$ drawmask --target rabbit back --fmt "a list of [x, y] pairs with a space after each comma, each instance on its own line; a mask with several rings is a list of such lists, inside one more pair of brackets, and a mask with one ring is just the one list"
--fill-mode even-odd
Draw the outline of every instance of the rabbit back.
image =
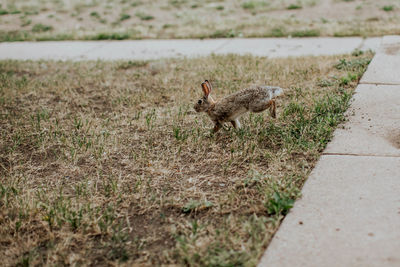
[[246, 89], [241, 90], [226, 97], [218, 101], [215, 106], [213, 110], [209, 112], [210, 117], [215, 121], [223, 122], [228, 121], [234, 120], [251, 109], [255, 105], [262, 102], [267, 102], [280, 95], [283, 91], [280, 87], [265, 86], [253, 86]]

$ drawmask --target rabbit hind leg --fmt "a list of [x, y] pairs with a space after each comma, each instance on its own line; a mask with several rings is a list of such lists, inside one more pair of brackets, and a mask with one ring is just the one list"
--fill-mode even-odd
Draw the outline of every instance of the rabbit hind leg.
[[275, 100], [259, 100], [261, 101], [254, 102], [250, 104], [249, 109], [251, 111], [256, 113], [261, 112], [269, 108], [271, 116], [274, 118], [276, 117], [276, 107]]

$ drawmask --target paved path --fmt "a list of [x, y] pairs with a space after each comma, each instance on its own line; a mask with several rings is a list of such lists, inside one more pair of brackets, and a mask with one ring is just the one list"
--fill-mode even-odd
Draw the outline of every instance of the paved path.
[[333, 138], [303, 188], [301, 197], [284, 220], [258, 266], [288, 266], [400, 266], [400, 36], [388, 36], [383, 39], [382, 45], [373, 59], [356, 90], [349, 113], [350, 117], [343, 129], [337, 129]]
[[243, 54], [251, 54], [259, 56], [280, 57], [314, 55], [331, 55], [349, 53], [353, 52], [355, 49], [366, 50], [370, 49], [374, 51], [379, 47], [382, 37], [364, 39], [357, 37], [351, 37], [349, 38], [263, 38], [247, 39], [243, 38], [229, 39], [191, 40], [184, 39], [180, 40], [147, 40], [125, 41], [79, 41], [45, 42], [22, 42], [0, 43], [0, 59], [37, 60], [42, 59], [65, 60], [95, 60], [99, 59], [108, 60], [147, 60], [172, 57], [189, 57], [202, 56], [212, 54], [226, 54], [230, 53]]

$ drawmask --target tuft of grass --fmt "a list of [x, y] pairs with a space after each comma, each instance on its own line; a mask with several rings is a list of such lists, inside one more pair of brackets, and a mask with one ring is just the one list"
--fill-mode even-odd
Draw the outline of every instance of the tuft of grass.
[[46, 25], [39, 23], [40, 24], [35, 24], [32, 28], [32, 32], [37, 33], [45, 32], [53, 30], [53, 27], [48, 25]]
[[25, 19], [21, 21], [22, 23], [21, 22], [21, 27], [24, 27], [30, 25], [32, 22], [33, 21], [29, 19]]
[[298, 4], [290, 4], [287, 8], [288, 10], [301, 9], [302, 9], [302, 6]]
[[275, 37], [283, 37], [288, 35], [285, 30], [281, 27], [276, 27], [278, 28], [273, 28], [268, 35], [268, 36]]
[[264, 1], [259, 1], [252, 0], [241, 3], [241, 6], [243, 9], [248, 10], [254, 12], [258, 9], [262, 7], [264, 7], [268, 5], [268, 2]]
[[127, 20], [131, 18], [132, 17], [128, 14], [123, 13], [123, 14], [120, 15], [119, 21], [122, 21]]
[[189, 1], [185, 0], [169, 0], [169, 4], [177, 8], [181, 8], [182, 6], [183, 5], [187, 3]]
[[316, 37], [320, 36], [320, 31], [316, 29], [309, 29], [311, 30], [306, 30], [294, 31], [289, 34], [293, 37]]
[[249, 1], [245, 2], [241, 5], [243, 9], [255, 9], [257, 5], [258, 4], [254, 1]]
[[0, 31], [0, 41], [3, 42], [11, 42], [20, 41], [29, 40], [28, 35], [29, 37], [29, 33], [26, 31]]
[[394, 10], [394, 6], [392, 5], [386, 5], [382, 7], [382, 10], [388, 12], [393, 11]]
[[135, 15], [137, 17], [144, 21], [153, 20], [154, 18], [153, 16], [142, 12], [136, 12]]
[[130, 5], [133, 7], [136, 7], [143, 4], [143, 2], [139, 1], [132, 1]]
[[130, 39], [131, 37], [129, 33], [100, 33], [98, 34], [93, 36], [88, 39], [92, 40], [121, 40]]
[[[108, 264], [113, 265], [148, 265], [255, 266], [283, 218], [300, 194], [300, 189], [338, 125], [346, 119], [344, 115], [359, 77], [365, 70], [372, 56], [369, 52], [357, 55], [272, 59], [261, 57], [230, 55], [150, 61], [80, 62], [32, 61], [0, 61], [0, 214], [1, 221], [0, 236], [8, 242], [0, 242], [0, 257], [5, 265], [65, 265], [65, 255], [75, 254], [67, 260], [70, 265]], [[206, 114], [195, 113], [192, 105], [202, 94], [200, 82], [209, 78], [214, 86], [213, 96], [217, 99], [254, 84], [274, 84], [285, 88], [285, 94], [277, 99], [277, 118], [272, 119], [267, 112], [244, 115], [241, 119], [243, 129], [237, 130], [228, 125], [215, 135], [210, 135], [212, 123]]]
[[100, 16], [98, 12], [94, 11], [90, 13], [90, 16], [95, 18], [98, 19], [100, 18]]
[[217, 30], [208, 37], [213, 38], [232, 38], [237, 37], [239, 33], [232, 29], [228, 29], [230, 30]]

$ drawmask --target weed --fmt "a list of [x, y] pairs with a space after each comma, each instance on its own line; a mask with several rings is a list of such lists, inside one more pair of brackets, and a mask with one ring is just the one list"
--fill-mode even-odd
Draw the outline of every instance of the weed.
[[394, 6], [392, 5], [385, 5], [387, 6], [383, 6], [382, 9], [384, 11], [389, 12], [394, 10]]
[[[364, 72], [365, 71], [365, 67], [370, 63], [370, 59], [368, 58], [355, 58], [350, 60], [342, 59], [341, 59], [339, 63], [335, 65], [335, 68], [340, 70], [353, 71], [360, 71]], [[357, 52], [355, 56], [359, 56]]]
[[293, 199], [289, 196], [283, 193], [278, 193], [280, 192], [275, 191], [272, 198], [270, 199], [266, 205], [268, 214], [273, 215], [286, 215], [293, 206], [294, 202], [294, 199]]
[[183, 130], [182, 129], [182, 128], [178, 126], [174, 126], [173, 129], [173, 133], [176, 140], [180, 141], [184, 141], [188, 138], [189, 134]]
[[302, 9], [302, 6], [297, 4], [291, 4], [286, 8], [289, 10], [298, 9]]

